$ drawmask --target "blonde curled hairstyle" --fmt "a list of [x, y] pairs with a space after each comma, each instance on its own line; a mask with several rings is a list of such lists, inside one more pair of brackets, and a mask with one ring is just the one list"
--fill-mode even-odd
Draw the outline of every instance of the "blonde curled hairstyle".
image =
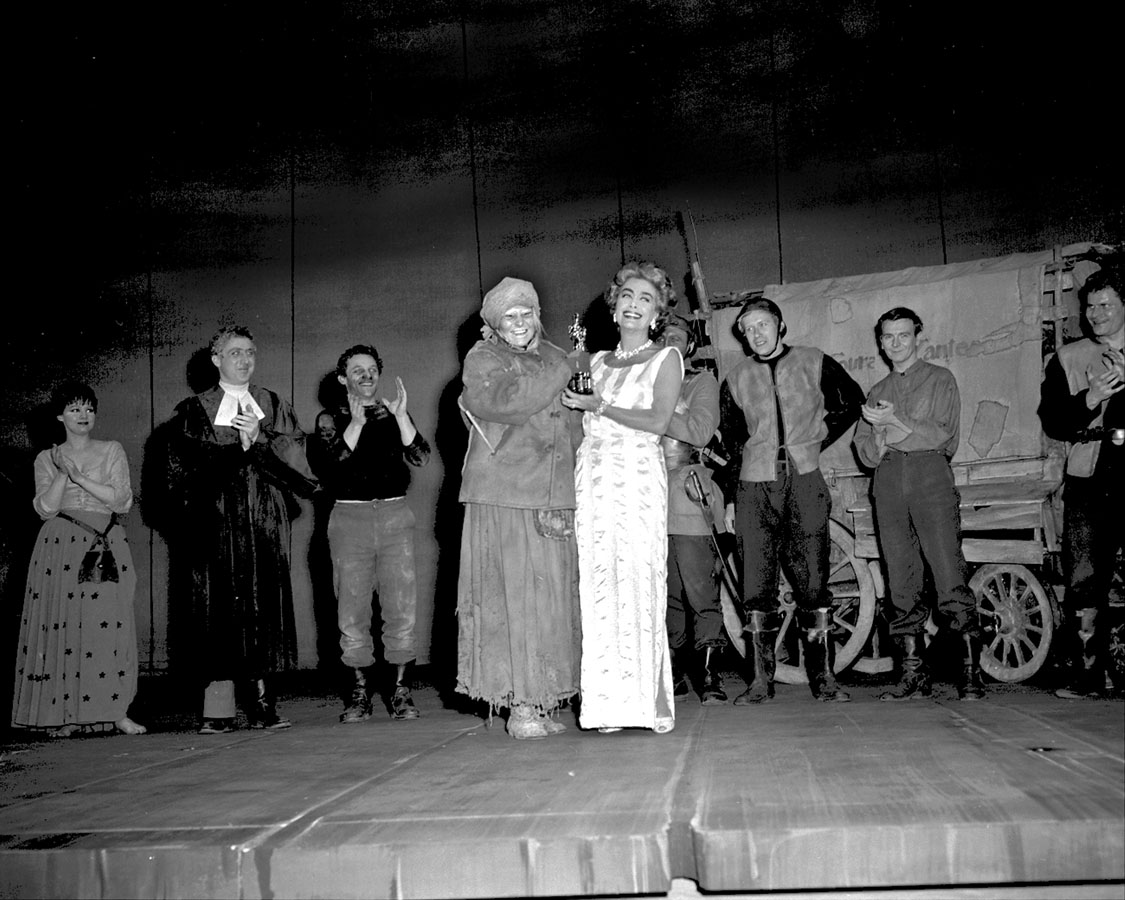
[[605, 299], [611, 314], [614, 313], [617, 300], [623, 285], [631, 278], [639, 278], [649, 282], [656, 289], [656, 315], [650, 327], [650, 334], [655, 339], [660, 338], [667, 322], [670, 310], [677, 303], [677, 296], [667, 272], [654, 263], [645, 261], [629, 261], [617, 272], [609, 284], [605, 293]]

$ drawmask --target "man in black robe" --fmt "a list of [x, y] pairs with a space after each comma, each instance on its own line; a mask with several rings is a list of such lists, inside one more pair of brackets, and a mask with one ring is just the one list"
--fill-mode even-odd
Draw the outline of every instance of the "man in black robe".
[[292, 405], [271, 391], [251, 383], [257, 353], [251, 332], [242, 325], [221, 329], [211, 341], [211, 360], [218, 370], [219, 384], [178, 404], [172, 439], [172, 470], [185, 510], [180, 552], [186, 554], [191, 575], [187, 618], [195, 671], [206, 685], [201, 734], [231, 732], [236, 720], [235, 682], [250, 685], [252, 692], [247, 714], [251, 727], [281, 729], [292, 724], [277, 713], [266, 676], [296, 665], [296, 644], [289, 556], [290, 522], [300, 511], [293, 494], [313, 487], [312, 475], [304, 459], [302, 435]]

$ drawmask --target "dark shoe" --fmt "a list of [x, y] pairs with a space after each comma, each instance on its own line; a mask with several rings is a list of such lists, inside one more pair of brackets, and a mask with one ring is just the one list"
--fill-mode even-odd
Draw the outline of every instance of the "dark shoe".
[[415, 719], [420, 717], [420, 713], [413, 703], [410, 688], [404, 685], [397, 685], [391, 701], [391, 717], [396, 720]]
[[222, 734], [232, 732], [236, 730], [235, 720], [231, 718], [204, 718], [198, 732], [200, 734]]
[[722, 648], [714, 646], [703, 647], [702, 685], [701, 700], [703, 705], [715, 705], [727, 703], [727, 695], [723, 689], [722, 679], [717, 669], [717, 660]]
[[772, 699], [775, 695], [774, 678], [776, 669], [775, 644], [780, 627], [779, 614], [753, 610], [749, 614], [749, 620], [744, 630], [746, 635], [746, 669], [749, 684], [748, 689], [735, 698], [734, 705], [751, 705]]
[[1076, 610], [1069, 618], [1069, 628], [1065, 635], [1067, 651], [1067, 667], [1069, 674], [1067, 684], [1054, 692], [1060, 699], [1098, 699], [1105, 695], [1105, 676], [1102, 666], [1102, 656], [1098, 647], [1100, 634], [1097, 621], [1098, 611], [1094, 608]]
[[901, 679], [897, 689], [880, 694], [878, 699], [882, 701], [901, 701], [926, 698], [932, 695], [932, 684], [930, 676], [921, 653], [922, 637], [917, 634], [900, 635], [897, 640], [901, 654]]
[[351, 724], [361, 722], [370, 718], [373, 713], [373, 705], [368, 693], [365, 675], [362, 669], [354, 669], [355, 680], [349, 704], [339, 718], [342, 724]]
[[258, 679], [255, 684], [256, 690], [256, 697], [248, 716], [251, 729], [264, 729], [281, 730], [291, 727], [291, 721], [277, 713], [274, 700], [268, 688], [264, 679]]
[[964, 654], [962, 678], [958, 686], [958, 699], [966, 701], [980, 700], [986, 698], [979, 665], [979, 659], [981, 651], [981, 641], [979, 635], [964, 632], [961, 636], [964, 647]]
[[682, 660], [685, 651], [681, 648], [673, 648], [670, 651], [674, 693], [675, 698], [685, 697], [691, 693], [691, 685], [688, 680], [683, 667]]
[[396, 665], [396, 677], [394, 691], [391, 700], [391, 717], [395, 720], [415, 719], [420, 717], [420, 711], [414, 706], [409, 685], [409, 671], [414, 661]]
[[823, 702], [850, 702], [850, 695], [839, 687], [833, 672], [835, 648], [831, 633], [832, 617], [830, 608], [820, 608], [809, 613], [803, 611], [798, 614], [805, 620], [807, 627], [801, 635], [806, 673], [812, 695]]

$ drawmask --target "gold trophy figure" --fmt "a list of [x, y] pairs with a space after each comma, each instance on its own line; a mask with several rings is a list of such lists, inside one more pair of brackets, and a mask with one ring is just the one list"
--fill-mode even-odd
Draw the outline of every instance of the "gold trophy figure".
[[[589, 395], [593, 393], [590, 371], [578, 371], [571, 378], [568, 384], [569, 389], [576, 393]], [[588, 351], [585, 345], [586, 333], [586, 328], [581, 325], [580, 315], [576, 313], [573, 322], [568, 330], [575, 350], [582, 352]]]

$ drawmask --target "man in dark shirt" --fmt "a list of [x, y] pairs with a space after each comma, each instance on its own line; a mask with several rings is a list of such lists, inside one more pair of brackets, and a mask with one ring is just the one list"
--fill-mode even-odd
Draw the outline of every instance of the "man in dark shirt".
[[775, 648], [781, 618], [778, 606], [779, 563], [784, 567], [792, 588], [812, 695], [824, 701], [847, 701], [850, 696], [840, 689], [833, 675], [832, 598], [828, 587], [830, 494], [819, 466], [820, 452], [838, 439], [857, 420], [863, 400], [862, 390], [837, 361], [816, 348], [785, 345], [782, 340], [786, 330], [780, 307], [766, 298], [753, 298], [740, 311], [736, 325], [752, 353], [725, 377], [720, 394], [720, 427], [724, 446], [732, 462], [721, 486], [728, 500], [727, 527], [737, 535], [743, 559], [743, 597], [749, 688], [733, 701], [738, 705], [761, 702], [774, 696]]
[[416, 584], [414, 554], [414, 516], [404, 497], [410, 480], [409, 466], [425, 466], [431, 450], [407, 413], [407, 395], [401, 379], [396, 379], [396, 396], [390, 401], [376, 397], [382, 366], [377, 350], [368, 344], [347, 348], [337, 362], [337, 379], [346, 388], [348, 408], [332, 412], [336, 429], [323, 429], [321, 445], [312, 460], [325, 490], [335, 499], [328, 525], [343, 663], [354, 671], [353, 695], [340, 720], [345, 723], [363, 722], [373, 714], [365, 671], [375, 663], [372, 633], [372, 593], [377, 590], [383, 622], [382, 639], [386, 662], [396, 668], [390, 715], [397, 720], [419, 717], [409, 687], [408, 668], [415, 658]]
[[[1115, 561], [1123, 546], [1122, 511], [1125, 501], [1125, 289], [1125, 262], [1119, 257], [1105, 260], [1101, 268], [1086, 279], [1080, 291], [1089, 336], [1065, 345], [1047, 362], [1038, 413], [1047, 436], [1066, 442], [1067, 458], [1063, 487], [1064, 525], [1063, 559], [1067, 582], [1063, 639], [1067, 643], [1070, 683], [1055, 692], [1063, 700], [1102, 696], [1106, 689], [1106, 666], [1112, 657], [1107, 615]], [[1109, 667], [1119, 690], [1122, 674], [1116, 666]]]
[[922, 656], [923, 629], [931, 608], [924, 585], [928, 569], [934, 589], [934, 623], [960, 636], [963, 646], [963, 676], [957, 688], [961, 700], [977, 700], [984, 696], [979, 667], [981, 636], [974, 597], [966, 582], [967, 568], [961, 548], [959, 498], [949, 461], [958, 447], [961, 410], [958, 384], [951, 371], [918, 358], [918, 336], [923, 328], [921, 318], [910, 308], [896, 307], [882, 314], [875, 325], [880, 349], [893, 370], [871, 389], [853, 439], [860, 461], [875, 469], [872, 486], [879, 540], [888, 574], [889, 592], [898, 614], [889, 627], [901, 653], [901, 683], [899, 689], [879, 695], [881, 700], [896, 701], [930, 696], [932, 683]]

